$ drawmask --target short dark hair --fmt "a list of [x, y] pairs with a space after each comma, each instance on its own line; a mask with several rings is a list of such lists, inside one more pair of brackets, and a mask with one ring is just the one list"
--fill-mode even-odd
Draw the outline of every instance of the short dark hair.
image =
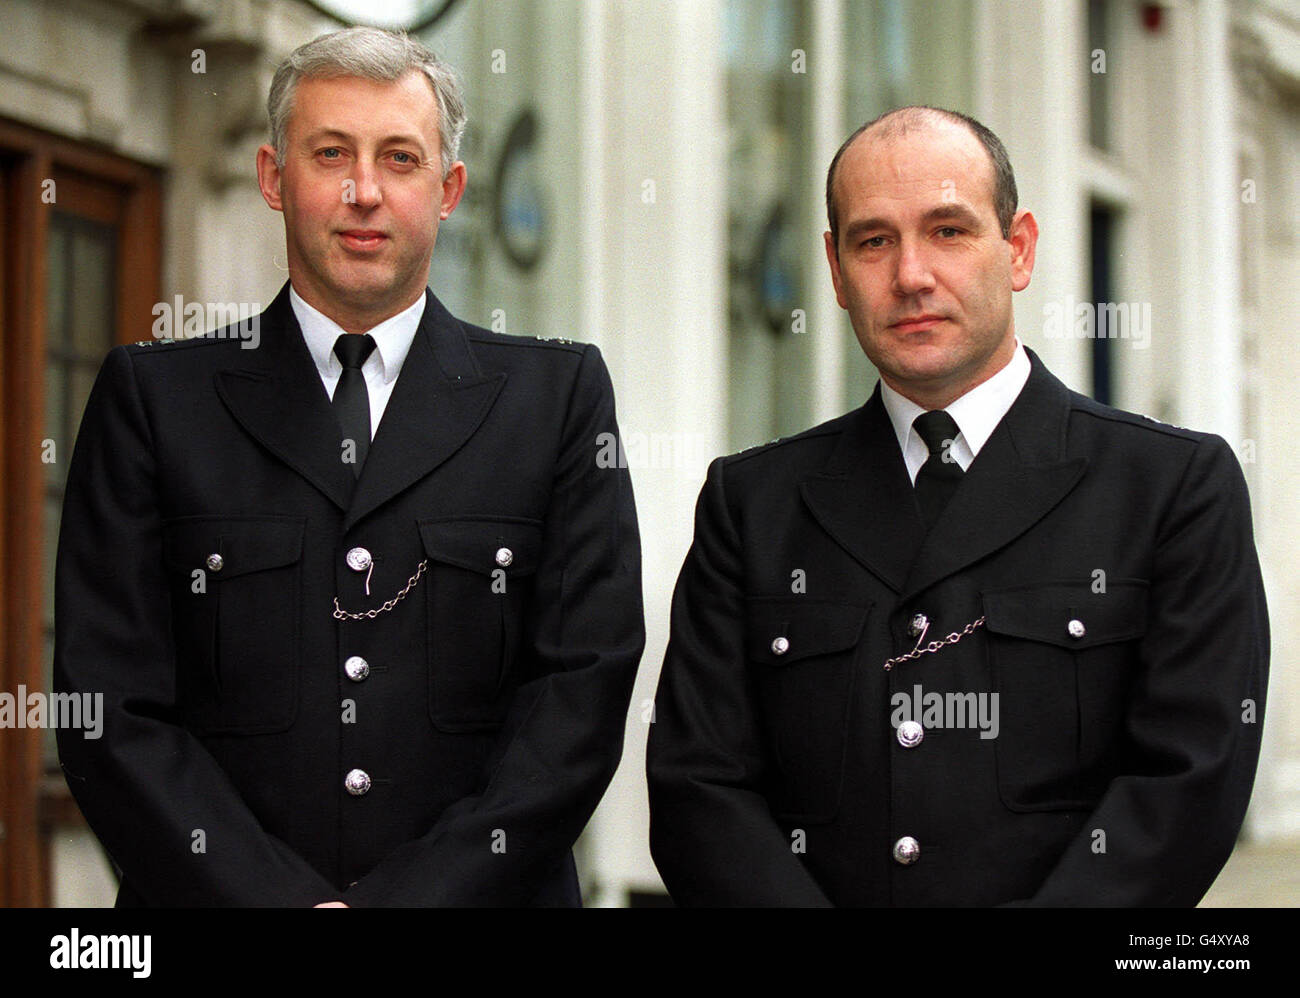
[[838, 254], [838, 220], [834, 192], [834, 182], [839, 163], [846, 150], [862, 134], [877, 127], [883, 137], [901, 134], [939, 119], [961, 124], [970, 130], [988, 153], [994, 169], [994, 209], [1004, 238], [1008, 238], [1018, 202], [1018, 196], [1012, 167], [1004, 145], [992, 131], [975, 119], [959, 112], [923, 105], [913, 105], [889, 111], [862, 125], [847, 138], [836, 153], [829, 167], [826, 183], [826, 198], [829, 226], [833, 242]]

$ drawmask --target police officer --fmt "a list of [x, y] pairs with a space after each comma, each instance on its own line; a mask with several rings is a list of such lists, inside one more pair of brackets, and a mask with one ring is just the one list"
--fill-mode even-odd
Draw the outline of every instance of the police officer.
[[123, 875], [119, 904], [358, 905], [579, 904], [572, 847], [616, 768], [633, 677], [644, 639], [636, 520], [627, 469], [597, 467], [593, 440], [617, 430], [610, 379], [595, 347], [501, 336], [456, 320], [424, 285], [439, 224], [457, 207], [467, 176], [455, 153], [464, 124], [463, 100], [451, 70], [406, 36], [355, 27], [299, 47], [277, 71], [270, 92], [271, 143], [258, 150], [258, 180], [267, 205], [284, 215], [290, 280], [256, 321], [257, 343], [237, 328], [175, 344], [116, 348], [108, 355], [86, 410], [69, 475], [58, 558], [55, 669], [58, 688], [105, 693], [103, 738], [61, 737], [61, 758], [74, 796]]
[[1029, 284], [1038, 233], [1033, 215], [1017, 208], [1014, 179], [1002, 143], [977, 121], [948, 111], [904, 107], [862, 127], [841, 147], [828, 173], [826, 250], [837, 298], [882, 380], [866, 406], [789, 439], [713, 462], [698, 503], [695, 536], [678, 583], [648, 753], [652, 854], [673, 897], [682, 904], [865, 905], [1195, 905], [1227, 859], [1247, 807], [1258, 753], [1267, 668], [1268, 626], [1244, 480], [1224, 440], [1111, 409], [1066, 389], [1016, 337], [1011, 295]]

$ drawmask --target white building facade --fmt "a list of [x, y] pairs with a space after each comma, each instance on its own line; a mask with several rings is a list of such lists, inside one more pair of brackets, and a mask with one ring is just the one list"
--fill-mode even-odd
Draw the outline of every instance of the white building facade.
[[[1259, 841], [1300, 839], [1300, 511], [1300, 476], [1287, 458], [1300, 426], [1289, 392], [1300, 380], [1300, 355], [1288, 341], [1300, 268], [1300, 4], [1293, 0], [877, 0], [465, 0], [391, 6], [463, 74], [472, 119], [463, 150], [470, 174], [467, 199], [440, 232], [430, 285], [458, 316], [511, 333], [597, 342], [612, 372], [641, 520], [648, 644], [631, 706], [623, 764], [580, 845], [590, 904], [654, 903], [663, 890], [648, 853], [644, 753], [673, 584], [691, 538], [694, 502], [709, 458], [800, 429], [863, 403], [875, 379], [832, 292], [822, 249], [824, 172], [841, 140], [860, 123], [898, 104], [928, 103], [974, 114], [1003, 139], [1041, 233], [1033, 284], [1017, 298], [1017, 333], [1066, 383], [1121, 407], [1223, 435], [1239, 454], [1251, 489], [1272, 620], [1273, 664], [1262, 762], [1244, 834]], [[95, 358], [113, 342], [144, 339], [152, 301], [268, 303], [286, 278], [282, 220], [260, 200], [253, 155], [266, 136], [265, 95], [274, 67], [293, 47], [343, 22], [305, 0], [0, 0], [0, 159], [11, 209], [0, 235], [4, 264], [0, 540], [0, 690], [48, 685], [50, 594], [60, 481], [33, 443], [52, 439], [68, 452]], [[65, 794], [48, 737], [0, 730], [0, 768], [11, 791], [0, 805], [0, 904], [111, 904], [112, 874]], [[1107, 336], [1083, 336], [1076, 307], [1109, 302]], [[72, 200], [39, 202], [47, 178]], [[41, 565], [39, 588], [15, 565]], [[78, 339], [98, 319], [100, 341]]]

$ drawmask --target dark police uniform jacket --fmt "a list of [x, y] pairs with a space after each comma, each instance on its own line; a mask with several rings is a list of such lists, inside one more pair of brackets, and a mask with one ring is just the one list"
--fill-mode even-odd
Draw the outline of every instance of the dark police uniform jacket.
[[352, 905], [571, 904], [580, 902], [570, 850], [617, 766], [635, 669], [644, 643], [638, 533], [628, 471], [597, 466], [598, 437], [617, 433], [611, 383], [595, 346], [503, 336], [456, 321], [431, 294], [358, 481], [341, 456], [339, 425], [289, 304], [287, 285], [260, 318], [258, 349], [245, 349], [229, 330], [209, 339], [114, 348], [105, 362], [86, 410], [70, 469], [57, 564], [55, 687], [104, 693], [106, 723], [100, 741], [61, 731], [60, 756], [74, 797], [124, 876], [118, 903], [308, 905], [339, 898]]
[[[1032, 372], [1022, 392], [978, 455], [928, 536], [879, 389], [864, 407], [792, 438], [713, 462], [699, 501], [694, 541], [678, 583], [648, 752], [652, 853], [674, 899], [685, 904], [886, 905], [1192, 905], [1205, 893], [1229, 855], [1249, 800], [1259, 746], [1270, 641], [1244, 477], [1225, 441], [1105, 407], [1066, 389], [1031, 352]], [[971, 695], [998, 694], [996, 737], [981, 737]], [[884, 669], [886, 661], [917, 648], [918, 613], [929, 621], [920, 655]], [[964, 709], [912, 714], [931, 692]]]

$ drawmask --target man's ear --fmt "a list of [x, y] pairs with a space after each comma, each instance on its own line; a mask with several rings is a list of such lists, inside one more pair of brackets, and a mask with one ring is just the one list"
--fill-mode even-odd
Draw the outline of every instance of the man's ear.
[[1038, 229], [1036, 221], [1031, 213], [1022, 209], [1013, 219], [1008, 239], [1011, 249], [1012, 291], [1021, 291], [1029, 285], [1035, 260], [1036, 244], [1038, 236]]
[[264, 144], [257, 150], [256, 167], [259, 189], [268, 206], [277, 211], [283, 211], [281, 188], [282, 173], [277, 162], [274, 148], [268, 144]]
[[465, 191], [467, 182], [467, 173], [465, 165], [462, 161], [457, 161], [451, 166], [442, 182], [442, 197], [440, 209], [440, 220], [446, 220], [454, 211]]
[[827, 230], [824, 234], [825, 248], [838, 304], [842, 308], [848, 308], [843, 291], [842, 280], [839, 261], [833, 235]]

